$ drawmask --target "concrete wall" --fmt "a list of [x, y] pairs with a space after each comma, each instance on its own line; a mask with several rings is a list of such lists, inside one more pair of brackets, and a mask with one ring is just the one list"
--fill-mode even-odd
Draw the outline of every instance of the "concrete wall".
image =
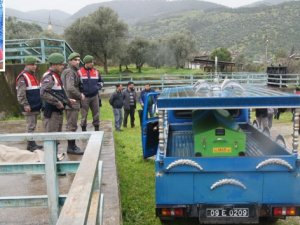
[[[16, 92], [15, 82], [16, 78], [21, 71], [23, 70], [24, 66], [25, 65], [19, 64], [15, 64], [11, 65], [6, 65], [5, 67], [5, 71], [4, 73], [0, 73], [0, 119], [4, 119], [11, 116], [17, 116], [21, 115], [21, 110], [19, 105], [17, 101]], [[39, 64], [37, 72], [38, 76], [39, 80], [41, 76], [46, 70], [47, 70], [48, 66], [47, 64]]]

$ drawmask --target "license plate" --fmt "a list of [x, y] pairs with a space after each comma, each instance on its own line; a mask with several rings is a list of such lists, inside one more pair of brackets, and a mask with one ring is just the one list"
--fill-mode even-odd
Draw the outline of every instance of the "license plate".
[[226, 209], [222, 208], [207, 208], [206, 211], [206, 217], [240, 217], [244, 218], [249, 217], [249, 208], [230, 208]]
[[232, 148], [228, 147], [215, 147], [217, 148], [213, 148], [213, 153], [231, 153], [232, 152]]

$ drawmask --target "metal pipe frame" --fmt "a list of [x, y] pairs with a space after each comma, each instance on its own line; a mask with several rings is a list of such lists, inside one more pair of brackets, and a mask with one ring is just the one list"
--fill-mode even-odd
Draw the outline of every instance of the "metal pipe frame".
[[[58, 173], [76, 173], [75, 177], [66, 201], [67, 203], [60, 213], [62, 224], [86, 224], [88, 213], [94, 210], [89, 208], [95, 206], [90, 204], [90, 199], [96, 194], [95, 203], [96, 213], [94, 217], [97, 218], [96, 222], [91, 224], [101, 224], [103, 211], [103, 198], [100, 190], [102, 171], [102, 162], [99, 162], [103, 137], [103, 131], [96, 132], [86, 132], [82, 133], [66, 132], [41, 133], [27, 134], [6, 134], [0, 135], [0, 142], [38, 141], [44, 141], [45, 163], [8, 163], [0, 164], [0, 175], [9, 174], [46, 174], [47, 195], [37, 196], [18, 196], [0, 197], [0, 208], [11, 207], [48, 207], [49, 211], [49, 224], [58, 224], [60, 208], [64, 203], [67, 196], [59, 195], [58, 184]], [[72, 139], [89, 139], [85, 152], [80, 163], [78, 162], [57, 162], [57, 149], [56, 140], [70, 140]], [[77, 203], [76, 211], [87, 213], [79, 215], [79, 220], [77, 216], [74, 223], [74, 217], [63, 220], [69, 215], [67, 210], [71, 206], [74, 210], [74, 204], [71, 200], [75, 198], [80, 199]]]
[[295, 108], [293, 116], [293, 128], [292, 141], [292, 145], [293, 151], [292, 149], [293, 154], [298, 154], [299, 137], [299, 120], [300, 110], [299, 108]]

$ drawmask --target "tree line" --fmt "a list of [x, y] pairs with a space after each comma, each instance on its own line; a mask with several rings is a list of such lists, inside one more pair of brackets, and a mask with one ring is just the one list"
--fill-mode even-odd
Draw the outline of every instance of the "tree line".
[[128, 70], [128, 65], [134, 63], [140, 73], [145, 64], [158, 68], [162, 66], [174, 66], [177, 68], [183, 68], [186, 61], [190, 60], [195, 50], [195, 42], [191, 34], [184, 32], [177, 32], [164, 39], [154, 40], [138, 37], [131, 37], [129, 32], [128, 25], [119, 19], [118, 14], [110, 8], [104, 7], [100, 7], [98, 10], [85, 17], [80, 18], [66, 28], [63, 36], [44, 30], [37, 24], [18, 21], [14, 18], [10, 17], [6, 19], [6, 39], [18, 39], [42, 37], [51, 38], [63, 38], [71, 45], [74, 50], [82, 55], [91, 54], [103, 65], [105, 73], [108, 73], [108, 64], [119, 65], [120, 73], [123, 69]]

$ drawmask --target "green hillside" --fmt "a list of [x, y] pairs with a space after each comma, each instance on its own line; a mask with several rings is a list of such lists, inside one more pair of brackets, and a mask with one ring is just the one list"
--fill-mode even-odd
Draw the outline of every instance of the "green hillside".
[[268, 6], [257, 8], [222, 9], [207, 11], [200, 11], [198, 10], [186, 12], [154, 20], [150, 22], [141, 22], [131, 27], [131, 35], [136, 36], [147, 37], [152, 39], [163, 38], [179, 31], [183, 32], [186, 31], [191, 32], [197, 42], [198, 51], [210, 51], [215, 48], [220, 47], [225, 47], [230, 49], [247, 55], [254, 59], [258, 59], [265, 56], [266, 43], [266, 39], [269, 39], [268, 50], [271, 55], [282, 49], [289, 52], [293, 46], [299, 51], [300, 49], [300, 2], [296, 1], [274, 6]]
[[116, 0], [110, 1], [97, 3], [85, 6], [71, 17], [69, 21], [75, 21], [75, 19], [85, 16], [95, 11], [100, 7], [108, 7], [112, 9], [117, 12], [120, 18], [129, 24], [133, 24], [139, 21], [147, 21], [177, 12], [186, 12], [195, 9], [204, 11], [219, 8], [225, 9], [226, 7], [221, 5], [209, 2], [204, 1], [192, 0], [177, 0], [173, 1], [163, 0]]

